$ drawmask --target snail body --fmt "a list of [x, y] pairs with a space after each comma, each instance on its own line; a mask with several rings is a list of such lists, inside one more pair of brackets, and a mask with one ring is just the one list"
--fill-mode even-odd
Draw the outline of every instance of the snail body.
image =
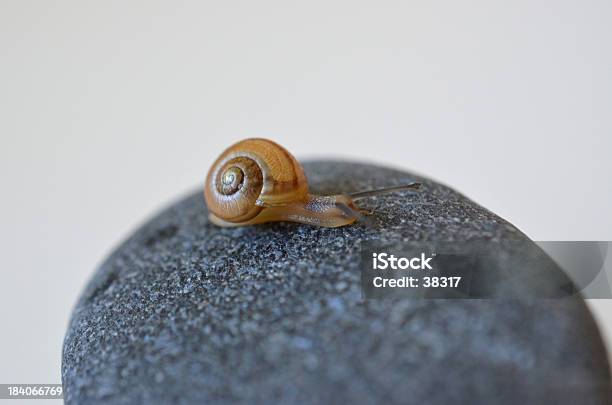
[[[209, 211], [209, 218], [212, 223], [225, 227], [257, 224], [266, 222], [283, 221], [296, 222], [326, 227], [337, 227], [351, 224], [359, 218], [361, 212], [354, 202], [354, 198], [347, 194], [320, 196], [310, 194], [306, 177], [301, 165], [285, 148], [270, 140], [258, 138], [242, 140], [226, 149], [213, 164], [207, 176], [204, 191], [205, 198]], [[370, 191], [359, 196], [373, 195]], [[416, 183], [412, 183], [408, 188], [415, 188]]]

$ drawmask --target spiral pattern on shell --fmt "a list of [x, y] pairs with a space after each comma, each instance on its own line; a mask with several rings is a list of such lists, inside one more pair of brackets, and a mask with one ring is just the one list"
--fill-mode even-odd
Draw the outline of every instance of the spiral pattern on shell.
[[255, 217], [263, 209], [267, 206], [281, 206], [297, 201], [302, 201], [308, 196], [308, 187], [302, 167], [290, 153], [278, 144], [265, 139], [247, 139], [233, 145], [223, 152], [210, 169], [205, 184], [205, 199], [210, 212], [224, 221], [238, 223], [247, 221]]

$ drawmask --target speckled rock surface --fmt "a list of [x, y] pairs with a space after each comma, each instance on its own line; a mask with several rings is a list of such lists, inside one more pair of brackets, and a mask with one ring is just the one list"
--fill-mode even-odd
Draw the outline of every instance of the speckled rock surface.
[[[331, 229], [284, 223], [223, 230], [209, 224], [200, 190], [168, 208], [129, 237], [98, 269], [76, 305], [64, 342], [62, 373], [66, 404], [284, 403], [533, 404], [610, 404], [610, 377], [606, 354], [597, 327], [581, 299], [535, 300], [365, 300], [361, 298], [358, 260], [361, 241], [508, 239], [525, 238], [523, 234], [508, 223], [447, 187], [425, 180], [423, 190], [369, 199], [360, 204], [375, 211], [374, 215], [354, 226]], [[311, 162], [304, 165], [313, 191], [325, 192], [351, 191], [404, 183], [418, 178], [410, 174], [364, 165], [335, 162]]]

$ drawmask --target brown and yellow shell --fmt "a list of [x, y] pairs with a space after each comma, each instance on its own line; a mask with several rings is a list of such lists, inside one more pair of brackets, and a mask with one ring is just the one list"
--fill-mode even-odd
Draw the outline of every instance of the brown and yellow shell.
[[222, 153], [212, 166], [207, 177], [205, 187], [205, 198], [210, 212], [222, 221], [233, 223], [241, 223], [251, 220], [261, 212], [265, 207], [284, 206], [288, 204], [305, 201], [308, 195], [308, 186], [302, 166], [296, 160], [285, 148], [270, 140], [255, 138], [241, 141], [231, 146]]

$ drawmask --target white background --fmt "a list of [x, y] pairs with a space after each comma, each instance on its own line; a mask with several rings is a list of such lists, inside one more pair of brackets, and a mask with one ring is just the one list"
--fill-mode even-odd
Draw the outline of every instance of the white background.
[[[452, 1], [191, 1], [0, 1], [0, 245], [2, 277], [0, 281], [0, 383], [59, 383], [62, 340], [73, 304], [95, 268], [116, 245], [149, 216], [202, 183], [208, 167], [221, 150], [241, 137], [262, 136], [277, 140], [299, 157], [339, 157], [376, 162], [423, 173], [450, 185], [516, 225], [535, 240], [612, 240], [611, 189], [612, 113], [612, 1], [592, 1]], [[591, 302], [604, 330], [612, 331], [612, 311], [608, 301]]]

